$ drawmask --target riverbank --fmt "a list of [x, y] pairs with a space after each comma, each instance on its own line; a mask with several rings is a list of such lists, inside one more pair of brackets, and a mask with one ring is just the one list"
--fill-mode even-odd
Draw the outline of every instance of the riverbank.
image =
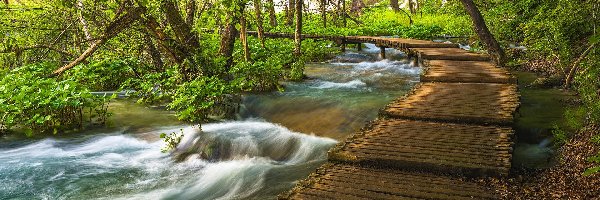
[[[501, 178], [492, 178], [481, 181], [493, 186], [504, 199], [592, 199], [600, 197], [600, 174], [584, 175], [586, 169], [594, 167], [594, 163], [588, 161], [589, 158], [600, 152], [600, 146], [591, 139], [600, 133], [600, 124], [590, 124], [579, 130], [575, 130], [561, 147], [547, 149], [555, 149], [547, 162], [536, 167], [522, 168], [524, 165], [513, 164], [513, 171], [510, 176]], [[540, 68], [542, 64], [532, 68], [522, 68], [518, 69], [520, 90], [525, 105], [528, 97], [532, 101], [556, 101], [552, 103], [540, 103], [541, 107], [535, 106], [525, 112], [522, 107], [520, 113], [538, 115], [533, 123], [527, 121], [526, 124], [549, 123], [564, 126], [565, 121], [564, 114], [566, 102], [573, 102], [578, 96], [558, 89], [540, 89], [540, 80], [547, 80], [556, 73], [549, 73]], [[530, 138], [524, 138], [522, 134], [519, 140], [533, 140]], [[557, 101], [547, 97], [552, 97], [562, 99]], [[545, 135], [550, 138], [553, 136], [546, 134], [541, 134], [536, 136]], [[551, 93], [552, 96], [542, 95], [545, 93]], [[532, 72], [542, 76], [537, 78]], [[547, 122], [553, 117], [555, 122]], [[548, 106], [560, 102], [560, 105]], [[530, 162], [536, 162], [524, 156]], [[541, 144], [536, 146], [541, 148]], [[518, 152], [518, 147], [514, 150]]]
[[496, 180], [492, 179], [488, 181], [497, 188], [504, 198], [509, 199], [593, 199], [600, 197], [600, 174], [595, 174], [587, 176], [583, 175], [584, 171], [594, 165], [586, 160], [595, 155], [600, 150], [600, 146], [591, 141], [592, 137], [600, 131], [600, 125], [589, 125], [573, 136], [565, 145], [561, 147], [557, 155], [557, 164], [550, 168], [513, 176], [503, 179]]

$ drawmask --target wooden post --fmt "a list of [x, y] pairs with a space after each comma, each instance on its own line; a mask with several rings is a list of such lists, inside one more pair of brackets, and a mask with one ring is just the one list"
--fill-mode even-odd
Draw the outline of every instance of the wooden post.
[[384, 46], [380, 46], [380, 56], [382, 59], [386, 59], [385, 52], [385, 47]]
[[362, 49], [362, 44], [361, 43], [357, 43], [356, 45], [357, 51], [361, 51]]
[[346, 50], [346, 45], [343, 41], [340, 46], [342, 52], [345, 52]]

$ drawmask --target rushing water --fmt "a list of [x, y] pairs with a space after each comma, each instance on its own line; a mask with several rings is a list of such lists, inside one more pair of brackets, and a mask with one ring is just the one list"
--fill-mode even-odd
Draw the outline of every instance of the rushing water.
[[[401, 52], [388, 50], [390, 60], [377, 59], [377, 48], [369, 44], [363, 51], [346, 53], [327, 63], [311, 64], [306, 67], [307, 81], [296, 83], [286, 83], [286, 92], [245, 96], [240, 120], [206, 124], [202, 125], [202, 131], [195, 127], [177, 122], [172, 112], [144, 107], [125, 100], [113, 102], [110, 109], [114, 112], [110, 128], [100, 129], [47, 138], [24, 138], [16, 135], [0, 137], [0, 199], [272, 199], [279, 193], [292, 187], [296, 181], [306, 176], [326, 160], [326, 153], [336, 142], [361, 128], [367, 121], [375, 118], [378, 110], [394, 98], [403, 94], [417, 82], [420, 69], [411, 64]], [[159, 152], [164, 143], [157, 138], [160, 133], [177, 132], [181, 130], [185, 135], [179, 148], [189, 154], [182, 162], [175, 162], [172, 156]]]

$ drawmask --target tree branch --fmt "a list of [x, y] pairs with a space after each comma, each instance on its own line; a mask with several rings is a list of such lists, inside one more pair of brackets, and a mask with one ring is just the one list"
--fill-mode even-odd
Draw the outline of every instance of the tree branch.
[[107, 41], [115, 36], [123, 30], [130, 26], [134, 22], [140, 18], [141, 13], [143, 13], [144, 9], [137, 7], [131, 7], [127, 9], [126, 14], [120, 15], [108, 25], [104, 31], [103, 35], [100, 39], [96, 41], [85, 51], [77, 58], [73, 61], [62, 67], [54, 71], [50, 76], [57, 76], [81, 63], [94, 53], [97, 49]]
[[593, 43], [581, 54], [573, 64], [565, 81], [564, 89], [569, 89], [571, 85], [573, 79], [575, 75], [579, 68], [579, 64], [589, 53], [594, 47], [596, 44], [597, 43]]

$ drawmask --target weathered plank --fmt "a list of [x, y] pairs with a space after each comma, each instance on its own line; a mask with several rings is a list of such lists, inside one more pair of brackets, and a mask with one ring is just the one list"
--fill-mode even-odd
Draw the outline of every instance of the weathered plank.
[[506, 175], [510, 169], [510, 162], [512, 151], [511, 137], [514, 131], [509, 127], [487, 126], [431, 122], [408, 120], [400, 120], [392, 119], [376, 121], [371, 129], [358, 134], [342, 143], [330, 152], [330, 160], [354, 163], [370, 163], [397, 169], [429, 169], [429, 171], [450, 172], [473, 175]]
[[467, 61], [489, 61], [490, 57], [486, 55], [474, 53], [460, 49], [456, 48], [412, 48], [411, 51], [416, 53], [421, 59], [434, 60], [446, 60]]
[[513, 115], [519, 105], [519, 100], [516, 86], [507, 84], [473, 83], [422, 83], [411, 95], [401, 98], [390, 104], [388, 106], [383, 113], [389, 117], [409, 119], [441, 121], [460, 123], [470, 123], [487, 124], [508, 125], [513, 122]]
[[513, 76], [504, 69], [498, 67], [490, 62], [480, 61], [463, 61], [441, 60], [428, 60], [423, 62], [426, 69], [424, 74], [421, 75], [421, 82], [452, 82], [475, 83], [497, 83], [516, 84], [516, 77]]
[[424, 173], [381, 169], [351, 165], [339, 164], [330, 164], [322, 165], [309, 179], [302, 181], [290, 192], [279, 197], [282, 199], [446, 199], [450, 200], [459, 199], [498, 199], [493, 191], [473, 181], [449, 176]]

